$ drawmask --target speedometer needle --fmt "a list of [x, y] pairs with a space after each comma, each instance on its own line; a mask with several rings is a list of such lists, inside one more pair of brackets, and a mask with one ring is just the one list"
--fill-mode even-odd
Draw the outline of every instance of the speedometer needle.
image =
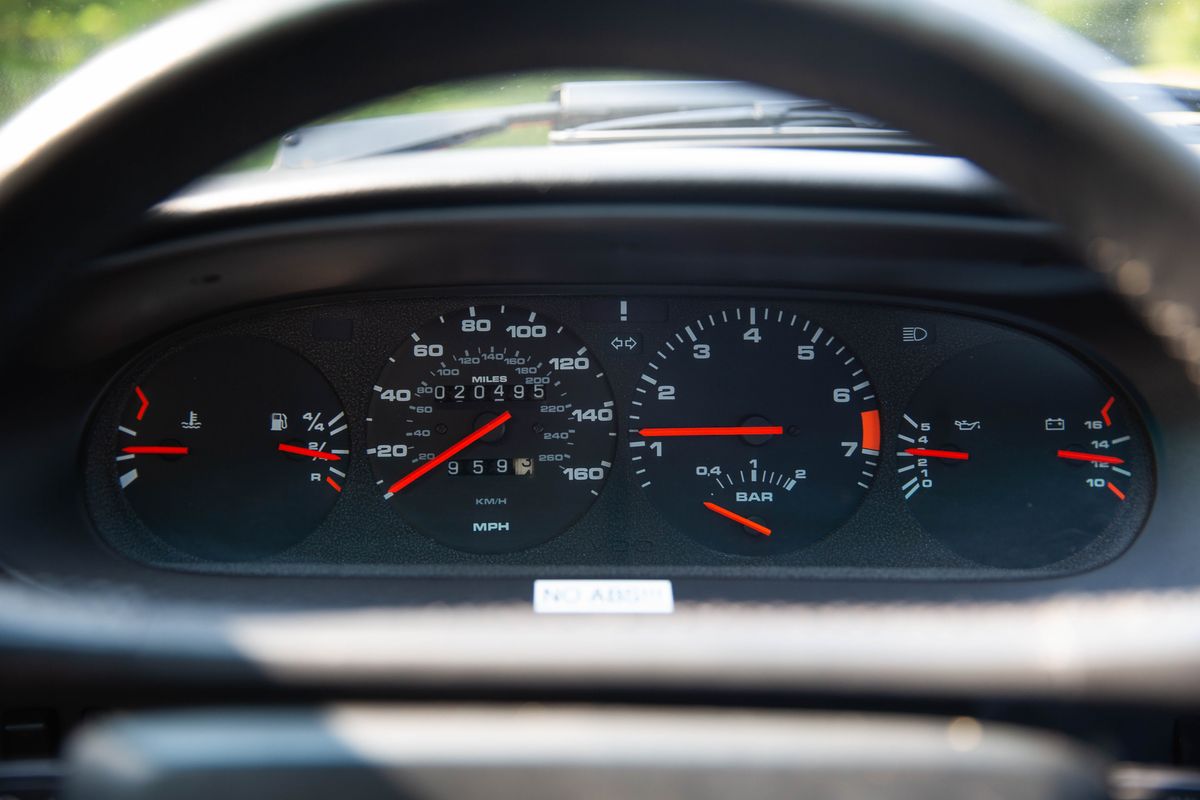
[[430, 460], [424, 463], [390, 486], [385, 494], [385, 498], [389, 497], [401, 490], [441, 464], [503, 425], [512, 418], [511, 412], [505, 411], [498, 416], [474, 431]]
[[278, 451], [292, 454], [311, 457], [316, 459], [325, 460], [341, 460], [339, 455], [318, 450], [310, 449], [283, 443], [278, 444]]
[[638, 430], [638, 434], [646, 438], [712, 436], [782, 435], [783, 431], [783, 426], [730, 426], [726, 427], [675, 427], [643, 428]]
[[707, 509], [766, 536], [770, 536], [772, 532], [771, 529], [763, 525], [709, 501], [705, 501], [703, 504]]

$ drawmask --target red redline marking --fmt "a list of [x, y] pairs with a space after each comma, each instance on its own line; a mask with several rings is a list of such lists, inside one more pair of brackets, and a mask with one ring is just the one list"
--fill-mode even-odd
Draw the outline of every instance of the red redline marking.
[[278, 450], [282, 452], [311, 457], [316, 459], [332, 461], [341, 460], [339, 455], [317, 450], [310, 449], [283, 443], [278, 444]]
[[1126, 498], [1126, 494], [1111, 482], [1107, 482], [1107, 488], [1123, 502]]
[[702, 504], [709, 510], [766, 536], [770, 536], [772, 532], [770, 528], [755, 522], [745, 517], [711, 502], [706, 501]]
[[190, 449], [185, 446], [129, 446], [122, 448], [122, 452], [129, 454], [160, 455], [187, 455]]
[[1082, 452], [1062, 450], [1057, 450], [1057, 457], [1068, 460], [1073, 460], [1115, 465], [1125, 463], [1124, 460], [1118, 457]]
[[879, 410], [861, 411], [861, 448], [876, 451], [880, 450], [880, 419]]
[[390, 486], [386, 493], [390, 495], [396, 493], [477, 441], [503, 425], [512, 418], [511, 412], [505, 411], [497, 417], [474, 431], [432, 459], [426, 462]]
[[1115, 402], [1115, 397], [1110, 396], [1101, 410], [1101, 415], [1105, 425], [1107, 427], [1111, 426], [1112, 422], [1110, 417], [1109, 412]]
[[342, 491], [342, 487], [330, 476], [326, 476], [326, 482], [335, 490], [340, 493]]
[[140, 386], [135, 386], [134, 390], [141, 403], [141, 405], [136, 415], [136, 421], [142, 421], [150, 402]]
[[783, 426], [728, 426], [724, 427], [682, 427], [642, 428], [637, 433], [646, 438], [680, 437], [719, 436], [774, 435], [783, 435]]
[[904, 452], [914, 456], [923, 456], [939, 458], [951, 460], [969, 460], [969, 453], [961, 451], [941, 450], [937, 449], [915, 448], [908, 448]]

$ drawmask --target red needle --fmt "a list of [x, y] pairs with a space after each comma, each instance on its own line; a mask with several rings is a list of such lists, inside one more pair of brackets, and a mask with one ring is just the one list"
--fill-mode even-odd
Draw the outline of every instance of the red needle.
[[1057, 456], [1063, 459], [1115, 465], [1124, 463], [1124, 460], [1118, 457], [1089, 453], [1064, 450], [1057, 450]]
[[189, 451], [188, 447], [184, 446], [130, 446], [122, 448], [122, 452], [129, 454], [180, 455], [187, 455]]
[[323, 460], [342, 460], [339, 455], [318, 450], [310, 449], [283, 443], [278, 444], [278, 450], [282, 452], [310, 457]]
[[730, 426], [728, 427], [680, 427], [642, 428], [637, 432], [642, 436], [648, 438], [675, 437], [714, 436], [776, 435], [783, 435], [783, 426]]
[[511, 413], [506, 411], [474, 431], [432, 459], [424, 463], [389, 487], [385, 496], [389, 496], [401, 490], [439, 465], [448, 460], [469, 446], [503, 425], [511, 419]]
[[772, 532], [770, 528], [749, 519], [736, 513], [711, 502], [705, 501], [703, 504], [707, 509], [753, 530], [766, 536], [770, 536]]
[[908, 448], [903, 452], [915, 456], [922, 456], [939, 458], [951, 460], [968, 460], [970, 456], [968, 452], [958, 451], [933, 449], [919, 448]]

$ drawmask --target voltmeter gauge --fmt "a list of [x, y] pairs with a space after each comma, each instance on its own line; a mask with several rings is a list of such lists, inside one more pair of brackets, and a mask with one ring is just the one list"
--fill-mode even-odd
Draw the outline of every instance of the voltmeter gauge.
[[982, 345], [950, 359], [929, 376], [913, 397], [900, 423], [896, 453], [901, 491], [912, 512], [926, 530], [960, 555], [981, 563], [1006, 568], [1036, 567], [1062, 561], [1086, 548], [1147, 493], [1148, 445], [1122, 395], [1073, 358], [1035, 339]]
[[637, 380], [629, 418], [629, 450], [634, 478], [657, 508], [680, 531], [714, 550], [741, 555], [770, 556], [803, 548], [832, 533], [850, 518], [872, 483], [879, 458], [880, 418], [872, 383], [864, 367], [846, 345], [821, 324], [778, 306], [750, 306], [726, 308], [690, 322], [661, 344]]
[[555, 320], [527, 309], [501, 305], [470, 307], [441, 315], [411, 334], [389, 360], [374, 386], [368, 419], [367, 454], [373, 465], [381, 497], [416, 529], [455, 549], [485, 553], [514, 551], [545, 542], [570, 526], [598, 497], [612, 466], [616, 434], [613, 396], [602, 366], [580, 339]]
[[313, 365], [282, 345], [254, 336], [224, 336], [193, 342], [165, 357], [131, 387], [116, 434], [113, 478], [136, 514], [155, 534], [174, 547], [200, 557], [227, 560], [250, 559], [280, 551], [308, 536], [326, 517], [342, 491], [350, 453], [349, 423], [334, 390]]

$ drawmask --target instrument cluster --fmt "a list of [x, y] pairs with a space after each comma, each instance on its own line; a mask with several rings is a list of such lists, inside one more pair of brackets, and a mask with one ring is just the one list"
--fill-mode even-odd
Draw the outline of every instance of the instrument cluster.
[[960, 311], [835, 298], [741, 296], [735, 293], [683, 296], [635, 294], [354, 299], [252, 312], [193, 329], [154, 345], [125, 368], [98, 406], [87, 447], [87, 495], [97, 533], [116, 550], [148, 563], [201, 570], [275, 572], [322, 567], [391, 569], [404, 574], [447, 574], [445, 570], [673, 571], [709, 575], [745, 569], [791, 574], [1048, 575], [1090, 568], [1116, 556], [1137, 536], [1154, 494], [1153, 452], [1134, 398], [1114, 376], [1076, 351], [1011, 321], [986, 320]]

